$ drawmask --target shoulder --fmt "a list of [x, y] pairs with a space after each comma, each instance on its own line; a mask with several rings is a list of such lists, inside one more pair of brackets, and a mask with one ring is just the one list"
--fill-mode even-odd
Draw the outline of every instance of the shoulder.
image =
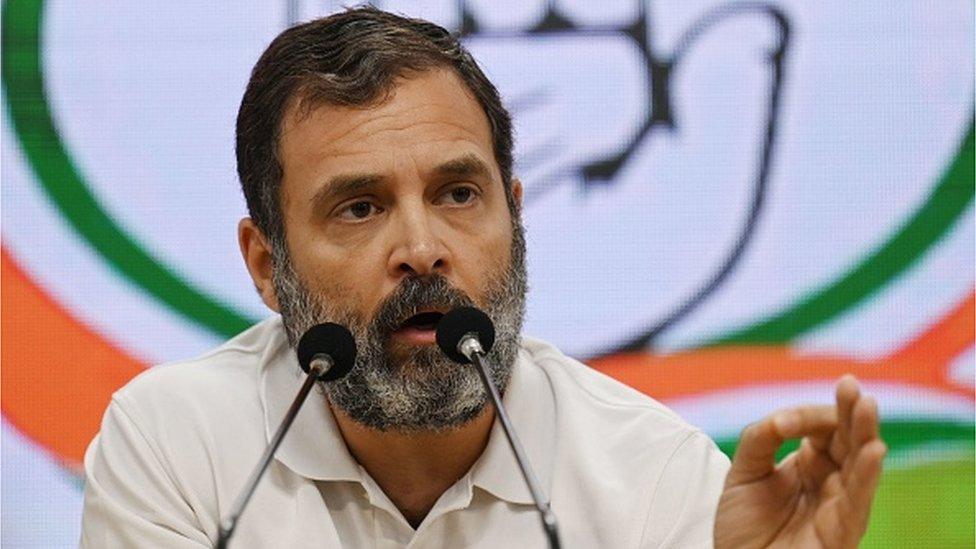
[[692, 439], [708, 441], [705, 445], [690, 445], [709, 454], [721, 454], [716, 445], [697, 428], [689, 424], [662, 403], [576, 360], [566, 356], [551, 344], [533, 338], [523, 338], [523, 350], [533, 364], [544, 372], [550, 384], [557, 411], [557, 423], [561, 434], [572, 435], [563, 445], [589, 444], [596, 436], [600, 440], [599, 451], [580, 452], [580, 455], [599, 454], [599, 459], [618, 461], [634, 455], [651, 455], [654, 462], [663, 462]]
[[258, 324], [213, 350], [197, 358], [156, 366], [142, 373], [114, 394], [103, 422], [99, 439], [102, 446], [120, 444], [123, 438], [112, 418], [123, 419], [147, 446], [155, 448], [160, 460], [175, 465], [203, 458], [212, 459], [219, 454], [223, 459], [222, 447], [260, 448], [265, 439], [264, 407], [261, 380], [266, 365], [280, 358], [288, 349], [277, 317]]
[[113, 402], [120, 404], [129, 411], [145, 415], [176, 412], [183, 415], [195, 410], [216, 412], [223, 408], [258, 400], [258, 389], [263, 366], [286, 349], [279, 318], [272, 318], [261, 322], [216, 348], [196, 358], [155, 366], [138, 375], [113, 395]]
[[686, 435], [698, 430], [685, 422], [675, 413], [660, 402], [564, 354], [553, 345], [537, 339], [527, 337], [523, 339], [523, 351], [529, 355], [531, 361], [545, 372], [551, 383], [557, 398], [572, 399], [578, 409], [588, 409], [591, 413], [605, 414], [609, 420], [621, 415], [633, 418], [643, 418], [647, 421], [661, 424]]
[[170, 530], [188, 538], [204, 540], [216, 532], [218, 503], [238, 489], [251, 460], [239, 460], [240, 455], [259, 455], [266, 442], [260, 379], [265, 366], [286, 350], [278, 319], [271, 319], [258, 324], [202, 357], [153, 367], [135, 378], [114, 394], [103, 419], [100, 431], [86, 452], [86, 534], [102, 540], [117, 534], [119, 528], [143, 529], [147, 524], [139, 517], [165, 515]]
[[204, 457], [211, 459], [222, 452], [218, 450], [229, 445], [239, 448], [262, 445], [265, 438], [264, 406], [261, 380], [267, 366], [287, 356], [288, 347], [279, 316], [260, 322], [216, 348], [198, 357], [151, 367], [132, 379], [112, 396], [99, 437], [101, 446], [121, 444], [123, 436], [113, 418], [127, 423], [129, 431], [155, 450], [161, 461], [175, 465]]
[[[729, 460], [707, 435], [685, 421], [663, 404], [565, 355], [549, 343], [523, 337], [523, 353], [548, 377], [556, 410], [556, 436], [553, 466], [553, 500], [559, 511], [581, 517], [600, 517], [589, 533], [595, 545], [646, 546], [648, 540], [676, 539], [695, 542], [677, 544], [694, 546], [706, 539]], [[657, 517], [660, 521], [647, 522], [650, 517]]]

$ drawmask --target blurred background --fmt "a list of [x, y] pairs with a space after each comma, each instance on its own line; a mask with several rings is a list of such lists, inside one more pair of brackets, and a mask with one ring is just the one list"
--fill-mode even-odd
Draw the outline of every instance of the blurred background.
[[[458, 32], [501, 91], [517, 122], [517, 172], [524, 184], [531, 288], [526, 333], [549, 340], [569, 353], [665, 402], [732, 452], [741, 427], [780, 407], [801, 402], [830, 402], [833, 382], [844, 372], [854, 372], [880, 401], [884, 437], [891, 447], [865, 547], [974, 547], [974, 408], [976, 236], [974, 221], [974, 3], [970, 0], [898, 1], [438, 0], [376, 3], [379, 7], [427, 18]], [[54, 2], [4, 1], [2, 17], [2, 547], [57, 547], [77, 545], [82, 497], [81, 461], [112, 392], [146, 367], [202, 353], [269, 314], [258, 301], [237, 250], [236, 221], [246, 213], [232, 154], [236, 112], [251, 68], [268, 42], [288, 25], [339, 10], [348, 2]]]

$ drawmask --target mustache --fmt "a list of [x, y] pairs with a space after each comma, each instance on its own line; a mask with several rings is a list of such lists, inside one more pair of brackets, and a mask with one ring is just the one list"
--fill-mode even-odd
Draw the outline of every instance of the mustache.
[[381, 304], [373, 318], [372, 326], [375, 331], [381, 334], [389, 334], [399, 328], [404, 321], [424, 310], [436, 309], [448, 311], [456, 307], [467, 306], [475, 306], [474, 301], [463, 291], [455, 287], [442, 275], [426, 275], [422, 276], [410, 276], [404, 279], [390, 295]]

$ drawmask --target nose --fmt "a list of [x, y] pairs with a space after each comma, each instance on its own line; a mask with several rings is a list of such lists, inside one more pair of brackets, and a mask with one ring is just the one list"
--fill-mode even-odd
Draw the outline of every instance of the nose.
[[408, 275], [421, 276], [436, 274], [446, 274], [449, 267], [449, 251], [435, 229], [436, 220], [431, 219], [424, 207], [400, 209], [398, 222], [395, 227], [394, 245], [389, 258], [389, 271], [391, 276], [398, 279]]

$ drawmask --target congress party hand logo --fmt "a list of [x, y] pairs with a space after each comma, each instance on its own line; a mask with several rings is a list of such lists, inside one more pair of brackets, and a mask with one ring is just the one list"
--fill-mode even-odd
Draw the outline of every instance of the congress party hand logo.
[[[531, 276], [529, 331], [560, 342], [569, 352], [589, 356], [615, 350], [641, 348], [708, 299], [731, 274], [753, 236], [762, 211], [775, 151], [790, 33], [787, 15], [771, 5], [701, 5], [669, 28], [655, 20], [647, 5], [631, 2], [602, 3], [600, 8], [537, 2], [485, 15], [466, 4], [461, 29], [467, 44], [499, 86], [514, 115], [517, 141], [517, 173], [524, 182]], [[579, 287], [605, 288], [605, 292], [579, 293]], [[573, 314], [567, 315], [567, 301], [571, 301]]]

